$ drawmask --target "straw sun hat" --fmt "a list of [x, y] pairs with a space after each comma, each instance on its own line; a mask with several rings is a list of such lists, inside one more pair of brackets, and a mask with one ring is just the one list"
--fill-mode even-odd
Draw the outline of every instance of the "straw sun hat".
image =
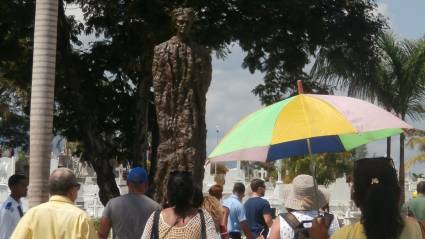
[[318, 210], [324, 206], [328, 203], [326, 199], [325, 192], [321, 189], [317, 190], [314, 184], [313, 177], [309, 175], [300, 174], [294, 178], [292, 183], [292, 187], [287, 196], [285, 202], [285, 207], [296, 210]]

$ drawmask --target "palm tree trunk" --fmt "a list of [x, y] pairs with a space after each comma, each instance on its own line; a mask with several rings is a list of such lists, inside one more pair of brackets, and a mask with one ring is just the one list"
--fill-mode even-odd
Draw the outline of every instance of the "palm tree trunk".
[[51, 145], [52, 139], [53, 111], [55, 75], [56, 52], [57, 30], [58, 0], [37, 0], [36, 5], [34, 39], [33, 68], [31, 98], [30, 129], [30, 173], [29, 196], [29, 206], [31, 207], [47, 201], [49, 193], [47, 185], [50, 172]]
[[[399, 164], [400, 162], [399, 169], [399, 183], [401, 190], [401, 195], [400, 200], [401, 204], [404, 204], [405, 200], [405, 174], [404, 155], [404, 145], [405, 137], [404, 133], [401, 133], [400, 136], [400, 159]], [[405, 116], [403, 115], [402, 114], [402, 118], [403, 122], [405, 120]]]
[[386, 152], [387, 157], [389, 157], [390, 159], [391, 155], [391, 137], [387, 137], [387, 154]]

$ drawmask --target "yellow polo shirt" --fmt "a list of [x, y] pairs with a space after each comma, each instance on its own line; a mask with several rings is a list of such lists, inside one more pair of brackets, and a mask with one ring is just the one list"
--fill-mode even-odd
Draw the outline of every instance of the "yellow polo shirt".
[[[365, 234], [364, 231], [363, 225], [359, 222], [355, 223], [347, 226], [345, 226], [340, 229], [334, 234], [332, 235], [331, 239], [367, 239]], [[411, 218], [405, 218], [405, 225], [399, 238], [402, 239], [422, 239], [422, 233], [419, 225], [416, 220], [415, 220]]]
[[50, 198], [48, 202], [44, 203], [32, 208], [21, 218], [11, 237], [11, 239], [74, 239], [93, 239], [97, 238], [94, 226], [88, 215], [82, 210], [75, 206], [73, 202], [66, 197], [55, 195]]

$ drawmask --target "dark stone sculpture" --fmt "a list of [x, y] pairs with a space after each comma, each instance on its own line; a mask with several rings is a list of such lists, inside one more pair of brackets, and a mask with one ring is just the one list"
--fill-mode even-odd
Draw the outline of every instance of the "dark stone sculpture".
[[191, 41], [188, 35], [194, 16], [193, 10], [189, 8], [179, 8], [172, 11], [172, 16], [176, 29], [176, 35], [167, 41], [156, 46], [154, 50], [153, 69], [153, 83], [155, 95], [155, 102], [159, 129], [160, 143], [158, 149], [158, 168], [155, 179], [156, 193], [156, 200], [161, 201], [164, 195], [169, 173], [176, 170], [191, 171], [195, 180], [201, 187], [204, 170], [204, 164], [206, 157], [206, 133], [205, 114], [206, 96], [211, 80], [211, 61], [210, 52], [205, 48]]

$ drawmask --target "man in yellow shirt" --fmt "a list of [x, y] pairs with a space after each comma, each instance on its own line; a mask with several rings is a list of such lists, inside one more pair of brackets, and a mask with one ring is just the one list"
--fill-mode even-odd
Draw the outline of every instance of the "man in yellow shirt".
[[19, 222], [10, 239], [54, 239], [58, 238], [65, 239], [93, 239], [97, 238], [94, 226], [90, 218], [85, 212], [74, 205], [80, 187], [74, 174], [71, 170], [64, 168], [57, 168], [51, 175], [49, 179], [49, 188], [51, 196], [48, 202], [39, 205], [30, 209]]

